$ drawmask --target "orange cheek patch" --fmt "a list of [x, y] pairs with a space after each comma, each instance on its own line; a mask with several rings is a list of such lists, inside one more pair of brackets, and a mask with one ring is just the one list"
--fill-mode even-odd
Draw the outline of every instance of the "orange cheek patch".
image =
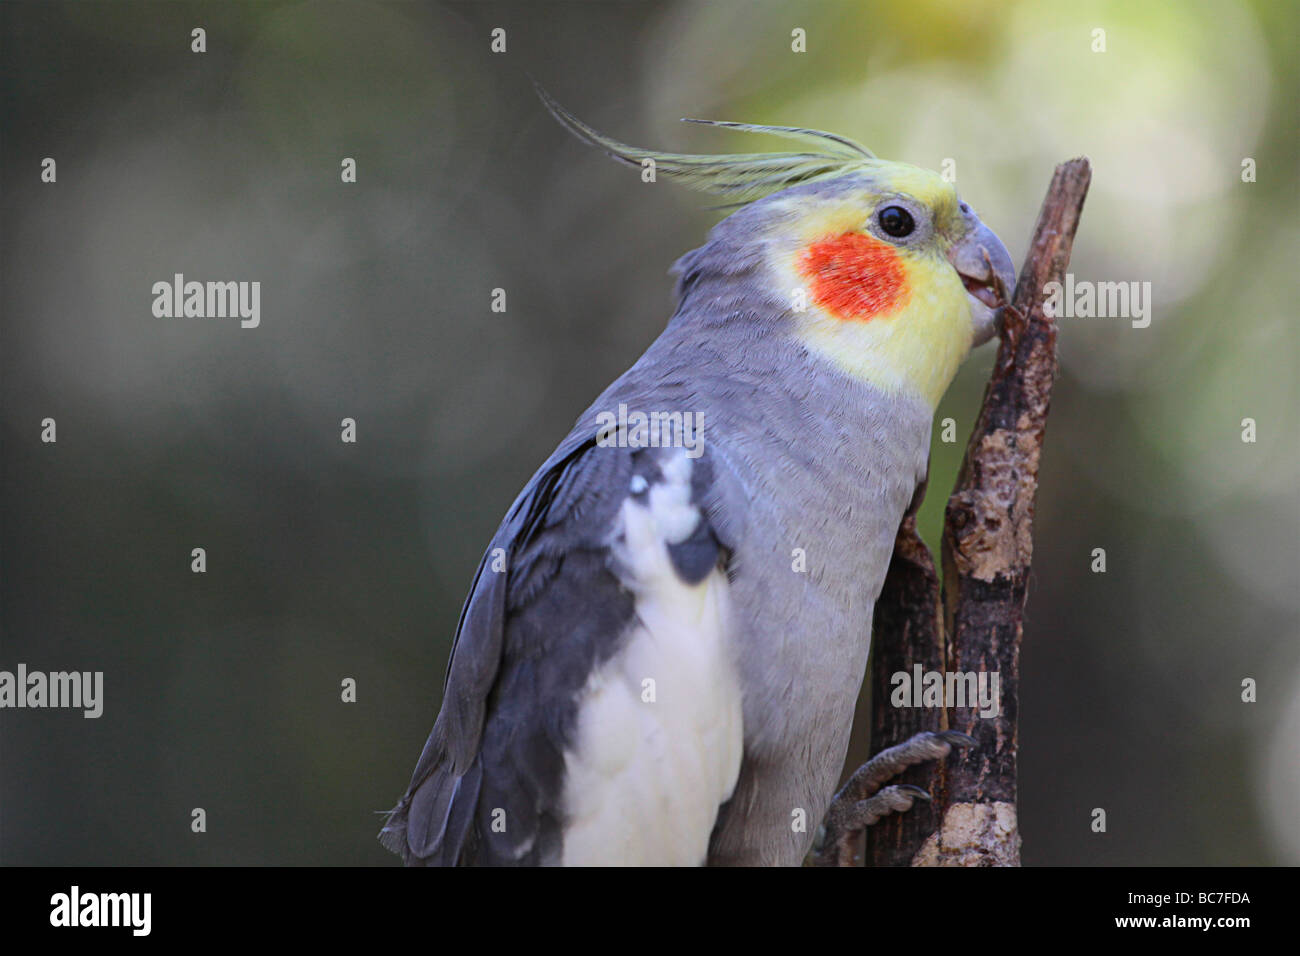
[[813, 299], [817, 305], [838, 319], [865, 321], [892, 313], [907, 299], [905, 268], [892, 246], [864, 233], [850, 232], [813, 243], [799, 255], [799, 270], [810, 282]]

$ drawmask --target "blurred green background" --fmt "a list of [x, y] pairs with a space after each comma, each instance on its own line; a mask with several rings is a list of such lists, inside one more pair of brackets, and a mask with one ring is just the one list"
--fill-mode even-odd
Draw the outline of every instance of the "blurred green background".
[[[719, 218], [709, 199], [639, 178], [568, 138], [532, 95], [529, 72], [586, 121], [624, 141], [688, 151], [743, 151], [777, 144], [677, 123], [682, 115], [817, 127], [853, 136], [883, 156], [937, 169], [951, 159], [959, 190], [1020, 259], [1054, 163], [1086, 153], [1095, 169], [1071, 270], [1079, 280], [1152, 282], [1153, 320], [1144, 330], [1121, 318], [1062, 319], [1060, 378], [1048, 427], [1022, 666], [1021, 819], [1025, 864], [1300, 864], [1300, 326], [1295, 322], [1300, 15], [1294, 3], [722, 2], [701, 3], [338, 4], [6, 3], [0, 6], [0, 243], [0, 668], [104, 670], [105, 716], [93, 721], [69, 711], [0, 711], [0, 864], [383, 864], [397, 861], [375, 842], [380, 816], [401, 795], [437, 709], [450, 638], [478, 557], [515, 494], [583, 409], [662, 329], [672, 305], [668, 266]], [[151, 285], [173, 276], [261, 281], [262, 323], [153, 317]], [[937, 413], [959, 423], [956, 443], [935, 442], [924, 530], [931, 542], [993, 357], [989, 346], [973, 356]], [[339, 442], [341, 418], [357, 419], [357, 444]], [[190, 573], [191, 548], [207, 549], [207, 574]], [[1090, 832], [1092, 807], [1108, 810], [1108, 833]], [[57, 184], [39, 182], [42, 158], [57, 159]], [[57, 419], [58, 444], [38, 440], [44, 417]], [[208, 833], [190, 832], [191, 808], [207, 810]], [[340, 183], [342, 158], [357, 159], [358, 182]], [[339, 702], [344, 677], [358, 681], [358, 702]], [[207, 30], [207, 53], [190, 52], [192, 28]], [[1259, 702], [1240, 702], [1246, 677], [1259, 681]], [[1107, 573], [1089, 572], [1095, 547], [1107, 549]], [[494, 27], [506, 29], [506, 53], [488, 49]], [[495, 287], [507, 289], [507, 312], [489, 310]], [[1240, 440], [1245, 417], [1258, 422], [1258, 442]], [[807, 52], [791, 51], [793, 29], [806, 30]], [[1243, 159], [1256, 161], [1257, 182], [1242, 182]]]

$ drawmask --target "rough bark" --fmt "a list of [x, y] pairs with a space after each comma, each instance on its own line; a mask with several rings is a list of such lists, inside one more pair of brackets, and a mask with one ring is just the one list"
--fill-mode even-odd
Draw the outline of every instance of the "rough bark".
[[[866, 857], [872, 865], [1019, 865], [1020, 840], [1016, 817], [1017, 783], [1019, 651], [1032, 552], [1032, 531], [1040, 457], [1056, 368], [1056, 325], [1044, 309], [1044, 286], [1063, 279], [1091, 174], [1087, 159], [1076, 159], [1056, 167], [1004, 323], [996, 363], [945, 515], [942, 595], [929, 551], [916, 534], [914, 517], [920, 494], [902, 524], [888, 576], [874, 615], [873, 753], [924, 730], [955, 729], [973, 736], [977, 746], [955, 750], [943, 765], [914, 767], [897, 780], [930, 789], [934, 802], [882, 820], [869, 830]], [[1000, 681], [1000, 715], [981, 719], [976, 707], [939, 709], [890, 707], [890, 675], [920, 663], [925, 671], [998, 673]]]
[[[873, 618], [873, 674], [870, 753], [875, 754], [920, 732], [945, 729], [945, 714], [939, 709], [896, 708], [891, 705], [889, 676], [900, 671], [910, 672], [917, 663], [926, 671], [942, 670], [945, 659], [938, 577], [931, 554], [916, 530], [916, 514], [925, 492], [924, 484], [918, 491], [899, 530], [891, 563]], [[867, 830], [867, 858], [875, 865], [908, 865], [926, 836], [936, 831], [940, 822], [938, 802], [917, 801], [910, 811], [885, 817]], [[941, 788], [946, 764], [923, 764], [906, 769], [894, 782], [914, 785], [934, 792]]]

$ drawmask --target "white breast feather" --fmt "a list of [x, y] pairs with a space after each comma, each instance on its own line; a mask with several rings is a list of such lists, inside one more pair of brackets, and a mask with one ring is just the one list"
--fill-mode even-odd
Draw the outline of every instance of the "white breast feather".
[[[666, 546], [688, 537], [701, 517], [690, 501], [691, 460], [682, 454], [662, 463], [664, 480], [651, 486], [648, 506], [629, 498], [620, 510], [620, 531], [612, 543], [620, 576], [635, 596], [636, 621], [623, 649], [591, 676], [580, 698], [577, 731], [572, 749], [566, 753], [564, 804], [567, 816], [562, 861], [566, 865], [697, 865], [703, 863], [719, 806], [733, 793], [743, 753], [741, 694], [732, 655], [727, 577], [716, 570], [694, 587], [683, 582], [672, 566]], [[643, 701], [646, 679], [654, 680], [654, 702]]]

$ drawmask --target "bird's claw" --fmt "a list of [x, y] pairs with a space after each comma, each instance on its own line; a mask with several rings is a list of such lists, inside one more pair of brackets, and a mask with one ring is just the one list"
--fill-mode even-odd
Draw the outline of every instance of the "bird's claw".
[[928, 802], [932, 800], [932, 796], [924, 789], [915, 785], [903, 784], [889, 788], [898, 792], [910, 794], [914, 797]]
[[848, 866], [853, 864], [855, 836], [888, 814], [908, 811], [916, 800], [930, 801], [933, 797], [925, 790], [910, 783], [883, 787], [884, 783], [908, 767], [947, 756], [954, 747], [970, 747], [976, 743], [972, 737], [958, 730], [918, 733], [903, 743], [882, 751], [857, 770], [832, 800], [814, 844], [813, 864], [820, 866]]

